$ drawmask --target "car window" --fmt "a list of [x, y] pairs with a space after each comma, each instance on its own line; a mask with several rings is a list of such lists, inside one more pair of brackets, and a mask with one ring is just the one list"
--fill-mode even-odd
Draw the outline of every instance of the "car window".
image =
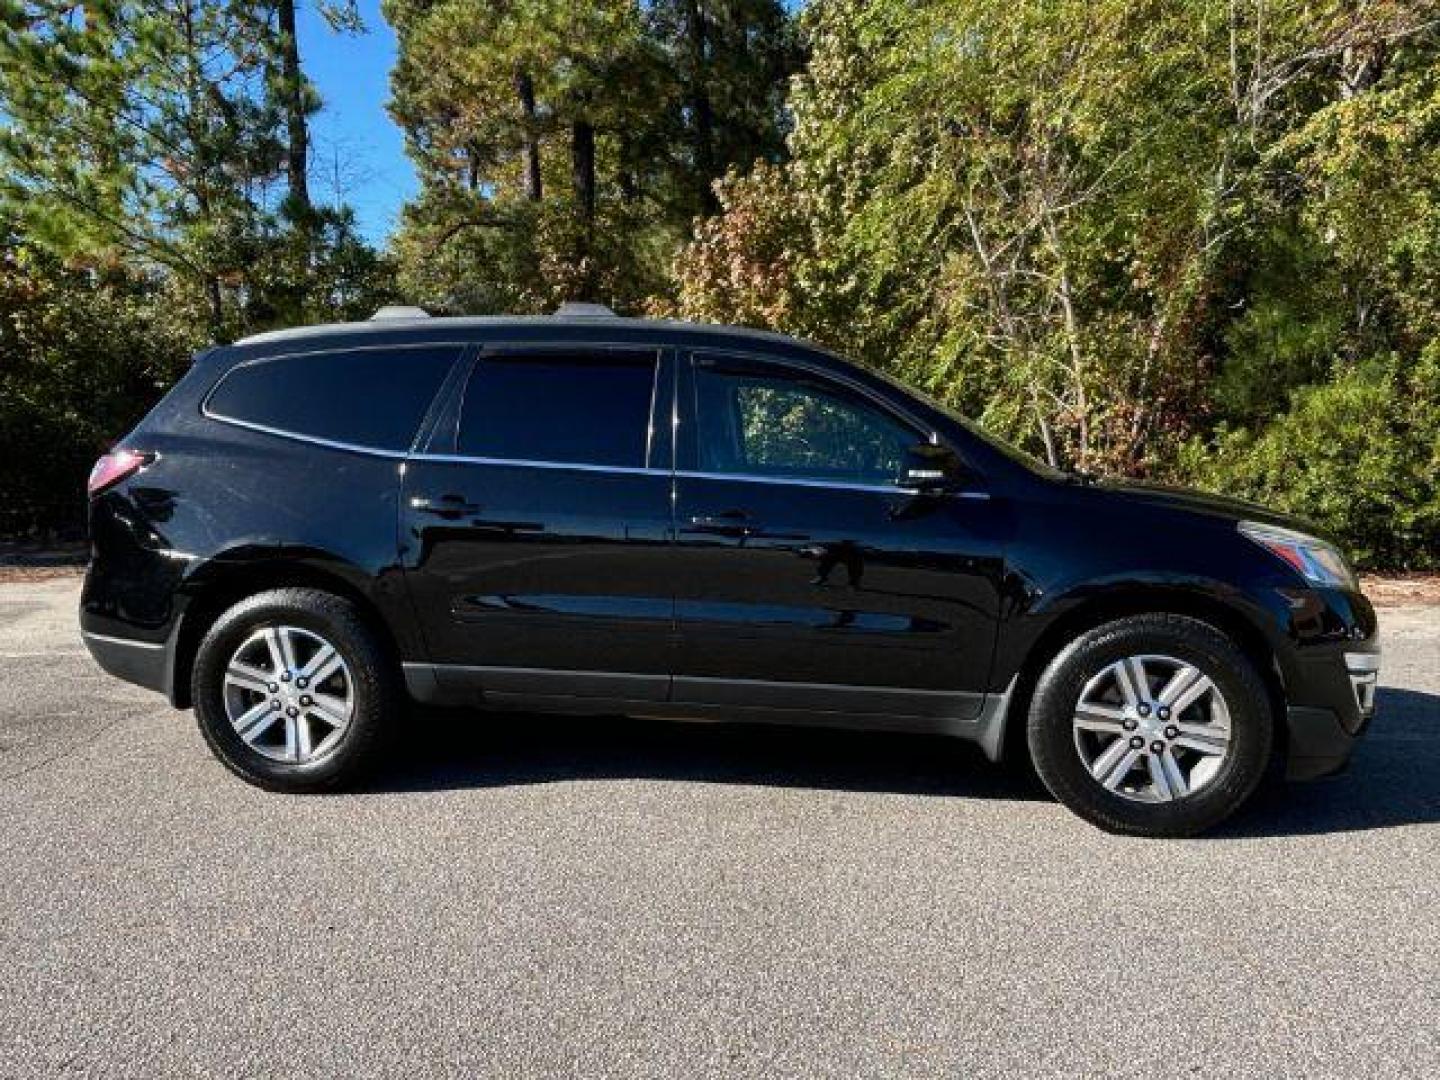
[[898, 421], [846, 389], [800, 375], [702, 365], [695, 368], [699, 468], [706, 472], [887, 484], [897, 479], [906, 450], [921, 438]]
[[204, 408], [209, 415], [291, 433], [359, 446], [397, 452], [407, 451], [423, 418], [459, 350], [454, 345], [405, 348], [386, 348], [295, 354], [253, 361], [233, 367], [212, 391]]
[[606, 353], [601, 355], [488, 356], [477, 363], [464, 395], [457, 448], [462, 455], [501, 459], [616, 467], [642, 467], [646, 465], [656, 365], [653, 353], [633, 356]]

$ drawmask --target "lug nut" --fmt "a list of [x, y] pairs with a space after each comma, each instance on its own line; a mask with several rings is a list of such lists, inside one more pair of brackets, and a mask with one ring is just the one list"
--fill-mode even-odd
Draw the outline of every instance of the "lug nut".
[[275, 710], [279, 710], [282, 706], [280, 701], [277, 699], [271, 701], [271, 708]]
[[268, 684], [268, 691], [273, 694], [278, 692], [279, 688], [278, 684], [273, 682]]
[[1172, 712], [1168, 706], [1161, 706], [1158, 711], [1158, 716], [1160, 720], [1165, 721], [1169, 720]]
[[291, 680], [292, 675], [288, 671], [281, 673], [280, 678], [281, 682], [287, 682]]
[[1145, 717], [1149, 715], [1151, 711], [1150, 705], [1142, 703], [1138, 706], [1137, 711], [1141, 717]]
[[309, 707], [312, 703], [312, 699], [307, 695], [302, 695], [299, 700], [301, 706]]
[[1175, 726], [1172, 725], [1165, 728], [1164, 734], [1167, 739], [1174, 739], [1178, 737], [1179, 731]]
[[1131, 738], [1130, 745], [1133, 749], [1139, 749], [1143, 748], [1144, 744], [1143, 738], [1137, 735]]
[[308, 684], [308, 680], [303, 677], [296, 678], [296, 686], [301, 689], [305, 689]]
[[1151, 751], [1157, 755], [1163, 752], [1165, 748], [1165, 744], [1157, 740], [1151, 744]]
[[1138, 724], [1133, 718], [1127, 718], [1121, 723], [1125, 731], [1133, 731], [1137, 728]]
[[291, 707], [286, 709], [286, 715], [292, 718], [298, 716], [298, 711], [295, 707]]

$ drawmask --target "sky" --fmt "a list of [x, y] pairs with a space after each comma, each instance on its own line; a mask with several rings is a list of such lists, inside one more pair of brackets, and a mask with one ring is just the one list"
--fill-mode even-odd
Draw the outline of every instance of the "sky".
[[418, 190], [413, 170], [404, 152], [402, 134], [384, 108], [389, 96], [388, 77], [395, 58], [395, 36], [379, 12], [379, 0], [357, 0], [367, 31], [359, 36], [331, 32], [313, 4], [299, 5], [297, 31], [303, 66], [320, 93], [324, 106], [312, 120], [311, 185], [316, 201], [349, 203], [355, 210], [360, 231], [369, 241], [382, 244], [396, 223], [401, 205]]

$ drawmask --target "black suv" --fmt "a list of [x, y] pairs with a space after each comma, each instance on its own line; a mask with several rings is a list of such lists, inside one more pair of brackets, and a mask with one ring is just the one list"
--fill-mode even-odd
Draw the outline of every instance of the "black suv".
[[269, 333], [209, 351], [90, 477], [93, 559], [81, 599], [84, 641], [104, 669], [192, 707], [215, 755], [248, 782], [283, 791], [326, 789], [355, 777], [389, 735], [402, 735], [407, 699], [433, 704], [789, 723], [942, 733], [976, 741], [990, 758], [1025, 754], [1059, 800], [1102, 828], [1146, 835], [1188, 835], [1217, 823], [1249, 797], [1273, 760], [1303, 778], [1342, 767], [1372, 713], [1378, 662], [1375, 614], [1337, 550], [1289, 520], [1242, 502], [1070, 475], [1038, 463], [914, 392], [808, 344], [751, 330], [616, 318], [603, 309], [569, 305], [553, 318], [430, 319], [417, 309], [386, 310], [370, 322]]

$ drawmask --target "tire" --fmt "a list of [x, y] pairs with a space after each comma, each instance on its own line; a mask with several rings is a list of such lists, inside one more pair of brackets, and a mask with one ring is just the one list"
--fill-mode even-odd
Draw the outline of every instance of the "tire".
[[[1082, 818], [1112, 833], [1151, 837], [1188, 837], [1210, 829], [1235, 812], [1253, 793], [1270, 766], [1275, 726], [1268, 690], [1254, 666], [1229, 637], [1200, 619], [1170, 614], [1147, 614], [1115, 620], [1082, 634], [1053, 657], [1038, 680], [1027, 719], [1027, 741], [1036, 772], [1055, 798]], [[1188, 669], [1204, 677], [1183, 681], [1180, 674]]]
[[[298, 793], [329, 791], [355, 782], [372, 767], [404, 702], [397, 666], [377, 632], [350, 601], [326, 592], [307, 588], [281, 588], [253, 595], [222, 613], [199, 645], [192, 675], [194, 710], [201, 733], [217, 758], [231, 771], [253, 785], [272, 791]], [[283, 653], [290, 661], [289, 668], [273, 664]]]

